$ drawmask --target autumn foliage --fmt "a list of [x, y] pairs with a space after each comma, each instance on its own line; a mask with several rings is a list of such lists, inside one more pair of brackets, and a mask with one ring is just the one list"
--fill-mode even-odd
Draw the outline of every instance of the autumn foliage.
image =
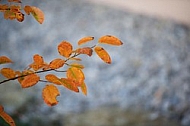
[[[81, 62], [82, 60], [79, 55], [85, 55], [90, 58], [94, 53], [104, 62], [108, 64], [112, 63], [110, 55], [102, 45], [107, 44], [113, 46], [119, 46], [123, 44], [117, 37], [110, 35], [104, 35], [98, 39], [98, 41], [95, 45], [89, 46], [85, 46], [86, 43], [90, 43], [95, 38], [91, 36], [83, 37], [77, 42], [78, 46], [75, 50], [71, 43], [65, 40], [59, 43], [57, 47], [57, 51], [61, 58], [57, 58], [53, 59], [49, 62], [44, 61], [44, 57], [39, 54], [34, 54], [32, 63], [30, 63], [26, 69], [22, 70], [14, 70], [10, 68], [1, 68], [0, 72], [6, 79], [0, 82], [0, 84], [13, 80], [17, 80], [22, 88], [28, 88], [33, 86], [41, 82], [46, 84], [42, 90], [42, 97], [45, 103], [49, 106], [53, 106], [58, 104], [57, 96], [60, 96], [59, 88], [65, 87], [65, 88], [77, 93], [81, 92], [85, 95], [87, 95], [87, 87], [85, 81], [85, 75], [83, 71], [85, 67]], [[41, 25], [44, 20], [44, 14], [39, 8], [32, 6], [27, 5], [22, 8], [21, 4], [22, 4], [21, 0], [7, 0], [8, 4], [0, 4], [0, 12], [4, 13], [4, 18], [12, 20], [17, 19], [17, 21], [22, 22], [24, 19], [24, 14], [22, 11], [24, 10], [25, 14], [29, 15], [31, 14]], [[3, 106], [0, 105], [0, 115], [10, 126], [15, 126], [13, 119], [5, 112]], [[0, 64], [14, 63], [11, 59], [6, 56], [0, 56]], [[55, 74], [59, 72], [63, 72], [65, 76], [60, 77]], [[42, 76], [41, 73], [48, 73]]]

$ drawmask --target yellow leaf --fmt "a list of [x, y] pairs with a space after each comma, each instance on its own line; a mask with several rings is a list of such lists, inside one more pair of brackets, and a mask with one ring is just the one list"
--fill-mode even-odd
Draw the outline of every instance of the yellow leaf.
[[14, 121], [11, 116], [8, 115], [4, 110], [3, 106], [0, 105], [0, 117], [1, 117], [11, 126], [16, 126]]
[[81, 59], [79, 58], [74, 57], [69, 59], [72, 60], [81, 61]]
[[49, 74], [45, 76], [46, 80], [52, 83], [56, 84], [61, 85], [61, 83], [62, 83], [58, 77], [53, 74]]
[[81, 87], [82, 93], [85, 95], [87, 95], [87, 88], [85, 82], [83, 82], [80, 87]]
[[2, 68], [1, 71], [0, 71], [3, 76], [9, 79], [14, 78], [16, 75], [15, 71], [10, 68]]
[[58, 46], [58, 50], [59, 54], [67, 58], [71, 55], [72, 51], [72, 46], [69, 42], [65, 41], [62, 41]]
[[78, 48], [76, 51], [76, 53], [83, 54], [88, 54], [86, 55], [91, 56], [93, 51], [92, 48], [88, 47], [83, 47], [85, 48]]
[[54, 60], [50, 62], [49, 67], [52, 69], [57, 69], [63, 66], [65, 62], [66, 61], [58, 58], [56, 59], [54, 59]]
[[55, 86], [52, 84], [48, 85], [46, 85], [42, 91], [42, 93], [43, 99], [46, 104], [50, 106], [54, 106], [54, 105], [58, 104], [58, 102], [56, 98], [56, 97], [60, 95], [59, 91], [56, 86]]
[[73, 80], [73, 82], [77, 84], [77, 86], [79, 86], [83, 83], [85, 78], [84, 74], [81, 69], [74, 67], [70, 67], [67, 71], [66, 76], [67, 74], [67, 78]]
[[82, 69], [85, 67], [81, 64], [77, 63], [74, 63], [70, 64], [70, 66]]
[[30, 15], [30, 12], [36, 20], [41, 24], [43, 23], [44, 19], [44, 15], [43, 11], [38, 8], [34, 6], [30, 6], [26, 5], [24, 8], [25, 13], [29, 15]]
[[70, 90], [75, 92], [79, 92], [78, 85], [77, 87], [76, 83], [74, 83], [72, 79], [65, 78], [61, 78], [62, 85], [68, 89], [70, 89]]
[[33, 73], [35, 74], [32, 74], [25, 76], [23, 80], [22, 79], [21, 84], [22, 88], [27, 88], [33, 86], [38, 83], [38, 82], [40, 79], [40, 78], [37, 74]]
[[98, 42], [101, 43], [108, 44], [112, 45], [119, 46], [123, 44], [117, 37], [109, 35], [105, 35], [105, 36], [100, 37]]
[[9, 57], [4, 56], [0, 56], [0, 64], [11, 63], [13, 62], [8, 58]]
[[109, 55], [106, 50], [103, 50], [105, 49], [99, 46], [96, 46], [95, 49], [95, 51], [100, 58], [106, 63], [111, 64], [111, 59]]
[[94, 37], [90, 36], [86, 36], [88, 37], [85, 37], [81, 39], [78, 41], [78, 45], [80, 45], [88, 42], [94, 39]]
[[31, 5], [32, 12], [31, 13], [36, 20], [41, 24], [43, 23], [44, 19], [44, 15], [43, 11], [36, 7], [32, 6]]

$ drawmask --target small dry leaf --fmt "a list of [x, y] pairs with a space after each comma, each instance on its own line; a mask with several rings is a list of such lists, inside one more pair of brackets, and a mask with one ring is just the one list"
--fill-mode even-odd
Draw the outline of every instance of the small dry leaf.
[[66, 61], [58, 58], [56, 59], [54, 59], [54, 60], [50, 62], [49, 67], [49, 68], [53, 69], [57, 69], [63, 66], [65, 62]]
[[62, 85], [68, 89], [75, 92], [79, 92], [78, 85], [77, 87], [76, 83], [74, 83], [72, 79], [65, 78], [61, 78]]
[[12, 63], [12, 62], [8, 57], [4, 56], [0, 56], [0, 64]]
[[58, 50], [59, 54], [67, 58], [71, 55], [72, 51], [72, 47], [73, 48], [71, 44], [70, 43], [66, 41], [62, 41], [58, 46]]
[[2, 75], [8, 79], [14, 78], [16, 75], [15, 71], [10, 68], [2, 68], [1, 71], [0, 71]]
[[60, 95], [60, 93], [56, 86], [52, 85], [54, 84], [48, 84], [50, 85], [46, 85], [42, 91], [42, 94], [44, 102], [49, 106], [53, 106], [57, 104], [58, 104], [58, 102], [56, 98], [56, 97]]
[[111, 64], [111, 59], [109, 55], [105, 49], [99, 46], [96, 46], [94, 50], [95, 50], [96, 54], [106, 63]]
[[88, 37], [85, 37], [81, 39], [78, 41], [78, 45], [81, 45], [86, 43], [94, 39], [94, 37], [90, 36], [86, 36]]
[[87, 95], [87, 87], [85, 83], [86, 82], [83, 82], [80, 87], [81, 87], [82, 93], [85, 95]]
[[7, 114], [4, 110], [3, 106], [0, 105], [0, 117], [1, 117], [11, 126], [16, 126], [14, 121], [11, 116]]
[[117, 37], [109, 35], [105, 35], [105, 36], [100, 37], [98, 42], [101, 43], [108, 44], [112, 45], [119, 46], [123, 44]]
[[59, 85], [63, 84], [62, 83], [58, 77], [53, 74], [47, 74], [45, 77], [47, 81], [48, 81], [55, 84]]
[[70, 67], [67, 71], [66, 76], [67, 74], [67, 78], [73, 80], [73, 82], [77, 84], [77, 86], [79, 86], [83, 83], [85, 78], [84, 74], [81, 69], [74, 67]]
[[26, 88], [36, 85], [40, 79], [40, 78], [37, 74], [33, 73], [35, 74], [32, 74], [25, 76], [23, 80], [22, 79], [21, 84], [22, 88]]
[[83, 47], [85, 48], [78, 48], [76, 51], [76, 53], [83, 54], [87, 54], [85, 55], [91, 56], [93, 52], [92, 48], [88, 47]]

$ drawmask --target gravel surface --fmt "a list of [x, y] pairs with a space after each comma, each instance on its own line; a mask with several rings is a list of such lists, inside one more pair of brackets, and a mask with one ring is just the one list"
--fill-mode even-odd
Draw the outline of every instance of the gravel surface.
[[[59, 104], [52, 108], [47, 107], [43, 102], [41, 98], [41, 90], [45, 84], [40, 84], [30, 89], [25, 89], [25, 92], [21, 91], [20, 86], [16, 86], [10, 83], [6, 85], [1, 85], [0, 92], [4, 92], [0, 96], [0, 103], [7, 105], [10, 112], [14, 111], [22, 106], [18, 101], [24, 104], [28, 107], [27, 111], [32, 111], [33, 113], [25, 114], [21, 120], [28, 120], [25, 118], [37, 115], [41, 116], [50, 112], [52, 113], [45, 118], [50, 120], [54, 117], [72, 112], [81, 112], [96, 108], [100, 106], [115, 106], [124, 109], [144, 109], [165, 117], [169, 119], [178, 120], [182, 125], [190, 125], [190, 64], [190, 28], [184, 25], [177, 24], [171, 20], [162, 20], [151, 17], [130, 13], [108, 7], [95, 5], [81, 0], [71, 0], [69, 1], [64, 0], [60, 1], [52, 1], [37, 3], [23, 2], [23, 3], [37, 6], [45, 12], [45, 20], [44, 24], [40, 25], [30, 16], [26, 16], [24, 22], [20, 23], [13, 21], [0, 20], [0, 26], [1, 30], [0, 35], [0, 54], [9, 56], [15, 63], [14, 69], [23, 69], [32, 62], [32, 56], [37, 53], [43, 56], [47, 63], [54, 58], [58, 57], [57, 48], [58, 43], [64, 40], [70, 41], [74, 44], [81, 38], [85, 36], [95, 36], [95, 43], [100, 36], [108, 34], [116, 36], [122, 40], [124, 44], [120, 47], [113, 47], [105, 46], [112, 58], [112, 65], [105, 64], [96, 56], [88, 57], [83, 60], [86, 67], [84, 71], [86, 76], [86, 83], [88, 87], [88, 94], [86, 97], [81, 94], [77, 94], [64, 89], [60, 89], [62, 95], [58, 98]], [[29, 97], [34, 97], [38, 99], [35, 109], [32, 109], [33, 105], [27, 105]], [[7, 97], [12, 99], [12, 103], [17, 104], [7, 104], [11, 102], [5, 98]], [[14, 96], [7, 95], [13, 92], [11, 86], [15, 92]], [[17, 101], [18, 97], [26, 98], [25, 101], [21, 99]], [[0, 18], [4, 18], [1, 13]], [[10, 64], [8, 67], [12, 67]]]

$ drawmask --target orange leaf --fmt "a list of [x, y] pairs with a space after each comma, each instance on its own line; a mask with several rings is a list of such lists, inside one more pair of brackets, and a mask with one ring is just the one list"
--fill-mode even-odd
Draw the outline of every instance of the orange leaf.
[[28, 66], [31, 68], [34, 68], [32, 69], [36, 71], [42, 68], [47, 66], [48, 65], [44, 62], [43, 57], [38, 54], [35, 54], [33, 57], [34, 62]]
[[26, 5], [24, 8], [25, 13], [29, 15], [30, 15], [31, 11], [32, 13], [32, 8], [30, 6]]
[[10, 7], [10, 11], [15, 13], [20, 12], [21, 7], [20, 6], [12, 5]]
[[16, 75], [15, 71], [10, 68], [2, 68], [1, 71], [0, 71], [3, 76], [9, 79], [14, 78]]
[[78, 45], [80, 45], [88, 42], [94, 39], [94, 37], [90, 36], [86, 36], [88, 37], [85, 37], [81, 39], [78, 41]]
[[21, 0], [8, 0], [8, 2], [12, 2], [21, 3]]
[[18, 81], [21, 85], [21, 82], [25, 79], [23, 78], [27, 75], [29, 75], [35, 72], [31, 70], [25, 70], [21, 72], [19, 71], [17, 71], [15, 72], [18, 78]]
[[55, 86], [52, 84], [48, 85], [46, 85], [42, 91], [42, 93], [43, 99], [46, 104], [50, 106], [54, 106], [54, 105], [58, 104], [58, 102], [56, 98], [56, 97], [60, 95], [59, 91], [56, 86]]
[[17, 21], [22, 22], [24, 19], [24, 14], [23, 14], [19, 12], [20, 13], [16, 13], [16, 17]]
[[95, 51], [100, 58], [106, 63], [111, 64], [111, 59], [109, 55], [106, 51], [105, 49], [104, 51], [104, 48], [97, 46], [95, 47]]
[[76, 86], [79, 86], [83, 83], [85, 78], [84, 74], [81, 69], [74, 67], [72, 67], [68, 69], [66, 74], [68, 79], [74, 80], [72, 81], [78, 85]]
[[54, 59], [54, 60], [50, 62], [49, 67], [52, 69], [57, 69], [63, 66], [65, 62], [66, 61], [58, 58], [56, 59]]
[[87, 88], [85, 82], [83, 82], [80, 87], [81, 87], [82, 93], [85, 95], [87, 95]]
[[0, 56], [0, 64], [11, 63], [13, 62], [8, 58], [9, 57], [4, 56]]
[[71, 55], [72, 51], [72, 46], [69, 42], [65, 41], [62, 41], [58, 46], [58, 50], [59, 54], [67, 58]]
[[28, 75], [25, 77], [24, 78], [21, 82], [22, 89], [23, 88], [27, 88], [33, 86], [38, 83], [38, 82], [40, 79], [40, 77], [36, 74], [32, 74]]
[[26, 5], [24, 8], [25, 13], [29, 15], [30, 15], [30, 12], [36, 20], [41, 24], [43, 23], [44, 19], [44, 15], [43, 10], [42, 12], [39, 8], [32, 6]]
[[8, 10], [9, 9], [8, 5], [4, 4], [0, 4], [0, 12], [3, 11], [1, 12]]
[[43, 23], [44, 19], [44, 15], [43, 11], [36, 7], [32, 6], [30, 6], [32, 10], [31, 13], [36, 20], [41, 24]]
[[65, 78], [61, 78], [62, 85], [66, 87], [66, 88], [72, 90], [70, 91], [79, 92], [79, 90], [76, 84], [77, 83], [74, 83], [72, 79]]
[[112, 45], [119, 46], [123, 44], [117, 37], [109, 35], [105, 35], [105, 36], [100, 37], [98, 42], [101, 43], [108, 44]]
[[91, 56], [93, 51], [92, 48], [88, 47], [83, 47], [85, 48], [80, 48], [76, 50], [76, 53], [83, 54], [88, 54], [86, 55]]
[[14, 121], [11, 116], [8, 115], [4, 110], [3, 106], [0, 105], [0, 117], [1, 117], [11, 126], [16, 126]]
[[10, 11], [11, 10], [6, 10], [4, 13], [4, 18], [7, 19], [14, 20], [16, 18], [16, 14], [15, 13]]
[[53, 74], [49, 74], [45, 76], [46, 80], [52, 83], [56, 84], [61, 85], [61, 83], [62, 83], [58, 77]]

